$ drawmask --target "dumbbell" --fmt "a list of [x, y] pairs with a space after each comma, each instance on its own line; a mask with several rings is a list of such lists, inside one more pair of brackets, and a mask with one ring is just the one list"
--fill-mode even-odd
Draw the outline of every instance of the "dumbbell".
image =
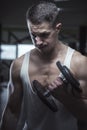
[[[51, 90], [47, 90], [49, 89], [43, 87], [37, 80], [35, 80], [31, 83], [33, 84], [33, 88], [43, 103], [49, 107], [53, 112], [57, 112], [58, 110], [58, 108], [50, 91]], [[80, 89], [80, 84], [75, 78], [68, 68], [64, 65], [63, 67], [62, 64], [58, 61], [56, 64], [60, 71], [61, 71], [62, 75], [61, 77], [64, 82], [68, 84], [72, 84], [70, 85], [75, 88], [78, 92], [79, 92], [83, 91]]]
[[37, 94], [43, 103], [49, 107], [51, 111], [52, 110], [54, 112], [58, 111], [58, 108], [56, 104], [50, 91], [51, 90], [49, 90], [45, 88], [36, 80], [35, 79], [32, 83], [33, 85], [33, 89]]

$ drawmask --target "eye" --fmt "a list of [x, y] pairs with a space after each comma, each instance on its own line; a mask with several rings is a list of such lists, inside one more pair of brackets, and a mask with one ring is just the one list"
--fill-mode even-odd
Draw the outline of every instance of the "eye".
[[37, 36], [41, 38], [47, 38], [50, 34], [50, 32], [46, 32], [48, 33], [45, 32], [44, 33], [40, 33], [38, 34], [32, 33], [33, 38], [37, 37]]
[[42, 38], [47, 38], [50, 34], [51, 33], [42, 33], [38, 35]]

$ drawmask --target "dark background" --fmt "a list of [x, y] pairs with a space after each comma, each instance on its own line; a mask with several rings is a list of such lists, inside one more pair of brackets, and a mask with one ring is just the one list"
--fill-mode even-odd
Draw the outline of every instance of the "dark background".
[[[0, 3], [0, 97], [2, 94], [2, 96], [4, 100], [8, 97], [6, 97], [6, 90], [5, 92], [3, 88], [7, 88], [7, 84], [9, 79], [9, 71], [10, 65], [13, 60], [14, 59], [2, 59], [1, 56], [3, 50], [1, 50], [1, 46], [4, 45], [16, 45], [16, 56], [17, 58], [18, 50], [18, 44], [31, 44], [26, 22], [26, 12], [29, 6], [33, 5], [32, 4], [37, 2], [41, 0], [1, 0]], [[60, 35], [60, 39], [67, 44], [73, 48], [76, 49], [84, 55], [87, 55], [87, 0], [55, 0], [56, 3], [58, 7], [62, 9], [62, 13], [61, 17], [63, 24], [63, 26]], [[9, 56], [9, 52], [7, 55]], [[1, 102], [1, 97], [0, 100]]]

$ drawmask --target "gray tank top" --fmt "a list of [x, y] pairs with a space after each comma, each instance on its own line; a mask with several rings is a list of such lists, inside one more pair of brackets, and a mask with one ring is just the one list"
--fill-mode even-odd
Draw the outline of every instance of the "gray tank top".
[[[36, 94], [32, 89], [32, 87], [30, 81], [28, 72], [29, 64], [29, 60], [30, 52], [26, 53], [24, 58], [22, 66], [20, 75], [23, 83], [23, 98], [20, 117], [18, 124], [18, 126], [17, 130], [77, 130], [77, 121], [75, 117], [68, 111], [64, 105], [54, 98], [55, 101], [58, 107], [58, 112], [53, 112], [45, 105], [42, 102]], [[74, 50], [69, 47], [68, 48], [66, 56], [64, 63], [68, 68], [70, 68], [70, 64], [71, 60]]]

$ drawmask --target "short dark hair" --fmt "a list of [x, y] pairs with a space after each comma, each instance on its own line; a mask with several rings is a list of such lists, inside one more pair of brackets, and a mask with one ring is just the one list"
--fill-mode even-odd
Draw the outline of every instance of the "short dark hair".
[[27, 13], [26, 14], [26, 19], [33, 23], [34, 24], [41, 24], [43, 22], [49, 22], [52, 26], [56, 25], [56, 24], [58, 21], [59, 8], [57, 8], [56, 4], [52, 2], [40, 1], [42, 2], [39, 2], [28, 9]]

